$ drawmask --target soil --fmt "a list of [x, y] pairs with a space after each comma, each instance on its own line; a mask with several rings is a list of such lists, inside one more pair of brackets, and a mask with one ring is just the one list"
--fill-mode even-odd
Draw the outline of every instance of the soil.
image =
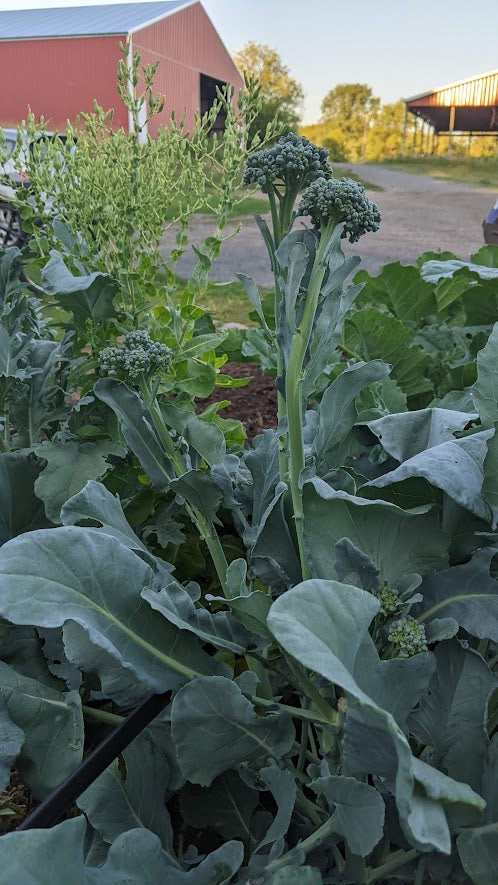
[[224, 388], [215, 388], [212, 394], [206, 399], [198, 401], [200, 412], [212, 403], [227, 400], [231, 400], [231, 404], [220, 412], [221, 417], [240, 419], [244, 425], [249, 440], [268, 428], [275, 428], [277, 424], [277, 399], [274, 377], [262, 375], [257, 365], [231, 362], [224, 365], [223, 372], [235, 378], [242, 378], [253, 377], [246, 387], [228, 389]]

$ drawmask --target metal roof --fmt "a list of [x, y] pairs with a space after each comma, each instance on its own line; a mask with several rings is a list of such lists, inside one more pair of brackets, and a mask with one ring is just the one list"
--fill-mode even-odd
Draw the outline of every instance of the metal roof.
[[494, 77], [498, 74], [498, 69], [493, 70], [456, 81], [409, 97], [402, 100], [406, 103], [412, 102], [430, 96], [445, 92], [449, 90], [479, 81]]
[[65, 8], [40, 8], [0, 12], [0, 40], [78, 36], [119, 35], [129, 34], [182, 9], [191, 4], [197, 0], [163, 0], [157, 2], [120, 3], [95, 6], [85, 6]]

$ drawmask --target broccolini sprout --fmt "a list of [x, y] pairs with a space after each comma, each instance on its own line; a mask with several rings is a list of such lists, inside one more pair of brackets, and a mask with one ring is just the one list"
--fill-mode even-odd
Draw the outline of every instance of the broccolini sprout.
[[101, 369], [104, 374], [124, 376], [128, 381], [137, 382], [143, 376], [151, 376], [169, 367], [171, 360], [172, 352], [166, 345], [153, 341], [146, 331], [134, 331], [125, 336], [122, 347], [108, 347], [100, 352]]
[[244, 184], [256, 183], [265, 194], [271, 185], [281, 184], [295, 192], [295, 195], [319, 177], [331, 177], [332, 169], [328, 161], [328, 153], [327, 149], [316, 146], [305, 137], [292, 132], [281, 137], [273, 146], [254, 152], [248, 159], [244, 177]]
[[389, 627], [388, 638], [388, 642], [394, 646], [394, 656], [407, 658], [419, 653], [424, 652], [428, 650], [426, 639], [424, 626], [416, 621], [416, 619], [410, 616], [404, 616], [392, 622]]
[[344, 223], [343, 237], [349, 236], [350, 242], [355, 242], [366, 232], [379, 230], [381, 216], [377, 205], [368, 199], [361, 184], [349, 178], [341, 178], [337, 179], [321, 177], [311, 183], [303, 194], [303, 198], [298, 211], [298, 215], [311, 216], [313, 222], [316, 227], [325, 227], [332, 219], [336, 224]]

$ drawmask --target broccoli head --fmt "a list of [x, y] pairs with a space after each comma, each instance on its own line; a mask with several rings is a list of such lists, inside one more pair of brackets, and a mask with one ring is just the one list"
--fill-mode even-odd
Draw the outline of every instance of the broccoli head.
[[398, 591], [394, 588], [390, 587], [386, 582], [381, 587], [375, 594], [381, 603], [380, 614], [386, 617], [395, 613], [398, 609], [400, 605], [400, 599]]
[[336, 224], [344, 223], [343, 237], [349, 236], [350, 242], [355, 242], [366, 232], [379, 230], [381, 216], [377, 205], [368, 199], [361, 184], [349, 178], [332, 178], [320, 177], [311, 183], [305, 191], [297, 215], [306, 216], [310, 215], [316, 228], [326, 226], [332, 219]]
[[101, 351], [100, 356], [101, 370], [108, 375], [119, 375], [132, 382], [137, 382], [143, 376], [151, 376], [169, 367], [171, 360], [172, 352], [166, 345], [153, 341], [146, 331], [134, 331], [125, 336], [122, 347], [108, 347]]
[[329, 177], [332, 173], [332, 168], [328, 161], [328, 151], [311, 143], [306, 137], [300, 136], [295, 133], [290, 133], [281, 137], [273, 146], [254, 152], [248, 159], [244, 177], [244, 184], [256, 183], [265, 194], [270, 186], [279, 183], [298, 193], [319, 177]]
[[389, 625], [388, 642], [392, 644], [394, 648], [394, 656], [407, 658], [419, 653], [427, 651], [427, 644], [424, 626], [416, 621], [416, 619], [410, 616], [405, 616], [395, 620]]

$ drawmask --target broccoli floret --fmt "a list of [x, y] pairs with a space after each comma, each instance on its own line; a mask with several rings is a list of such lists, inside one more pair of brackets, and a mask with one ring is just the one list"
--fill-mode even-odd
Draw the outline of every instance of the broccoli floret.
[[397, 611], [400, 604], [399, 592], [394, 588], [391, 587], [385, 582], [380, 589], [375, 594], [381, 603], [380, 614], [386, 617], [393, 614]]
[[321, 177], [311, 183], [304, 193], [303, 198], [298, 211], [298, 215], [305, 216], [310, 215], [315, 227], [325, 227], [330, 220], [334, 220], [336, 224], [344, 223], [343, 237], [349, 236], [350, 242], [355, 242], [366, 232], [379, 230], [381, 216], [377, 205], [368, 199], [361, 184], [349, 178], [332, 179]]
[[101, 371], [108, 375], [121, 375], [131, 382], [135, 382], [144, 376], [151, 376], [169, 367], [172, 355], [170, 348], [166, 345], [153, 341], [146, 331], [134, 331], [125, 336], [122, 347], [108, 347], [101, 351], [100, 356]]
[[424, 626], [420, 624], [412, 616], [405, 616], [394, 621], [390, 624], [388, 634], [388, 642], [394, 646], [394, 656], [407, 658], [419, 653], [427, 651], [427, 645]]
[[263, 192], [267, 194], [269, 186], [280, 183], [294, 191], [296, 195], [316, 179], [320, 177], [331, 177], [332, 169], [328, 161], [328, 151], [311, 143], [306, 137], [300, 136], [295, 133], [290, 133], [281, 137], [273, 146], [254, 152], [248, 159], [244, 177], [244, 184], [256, 183]]

